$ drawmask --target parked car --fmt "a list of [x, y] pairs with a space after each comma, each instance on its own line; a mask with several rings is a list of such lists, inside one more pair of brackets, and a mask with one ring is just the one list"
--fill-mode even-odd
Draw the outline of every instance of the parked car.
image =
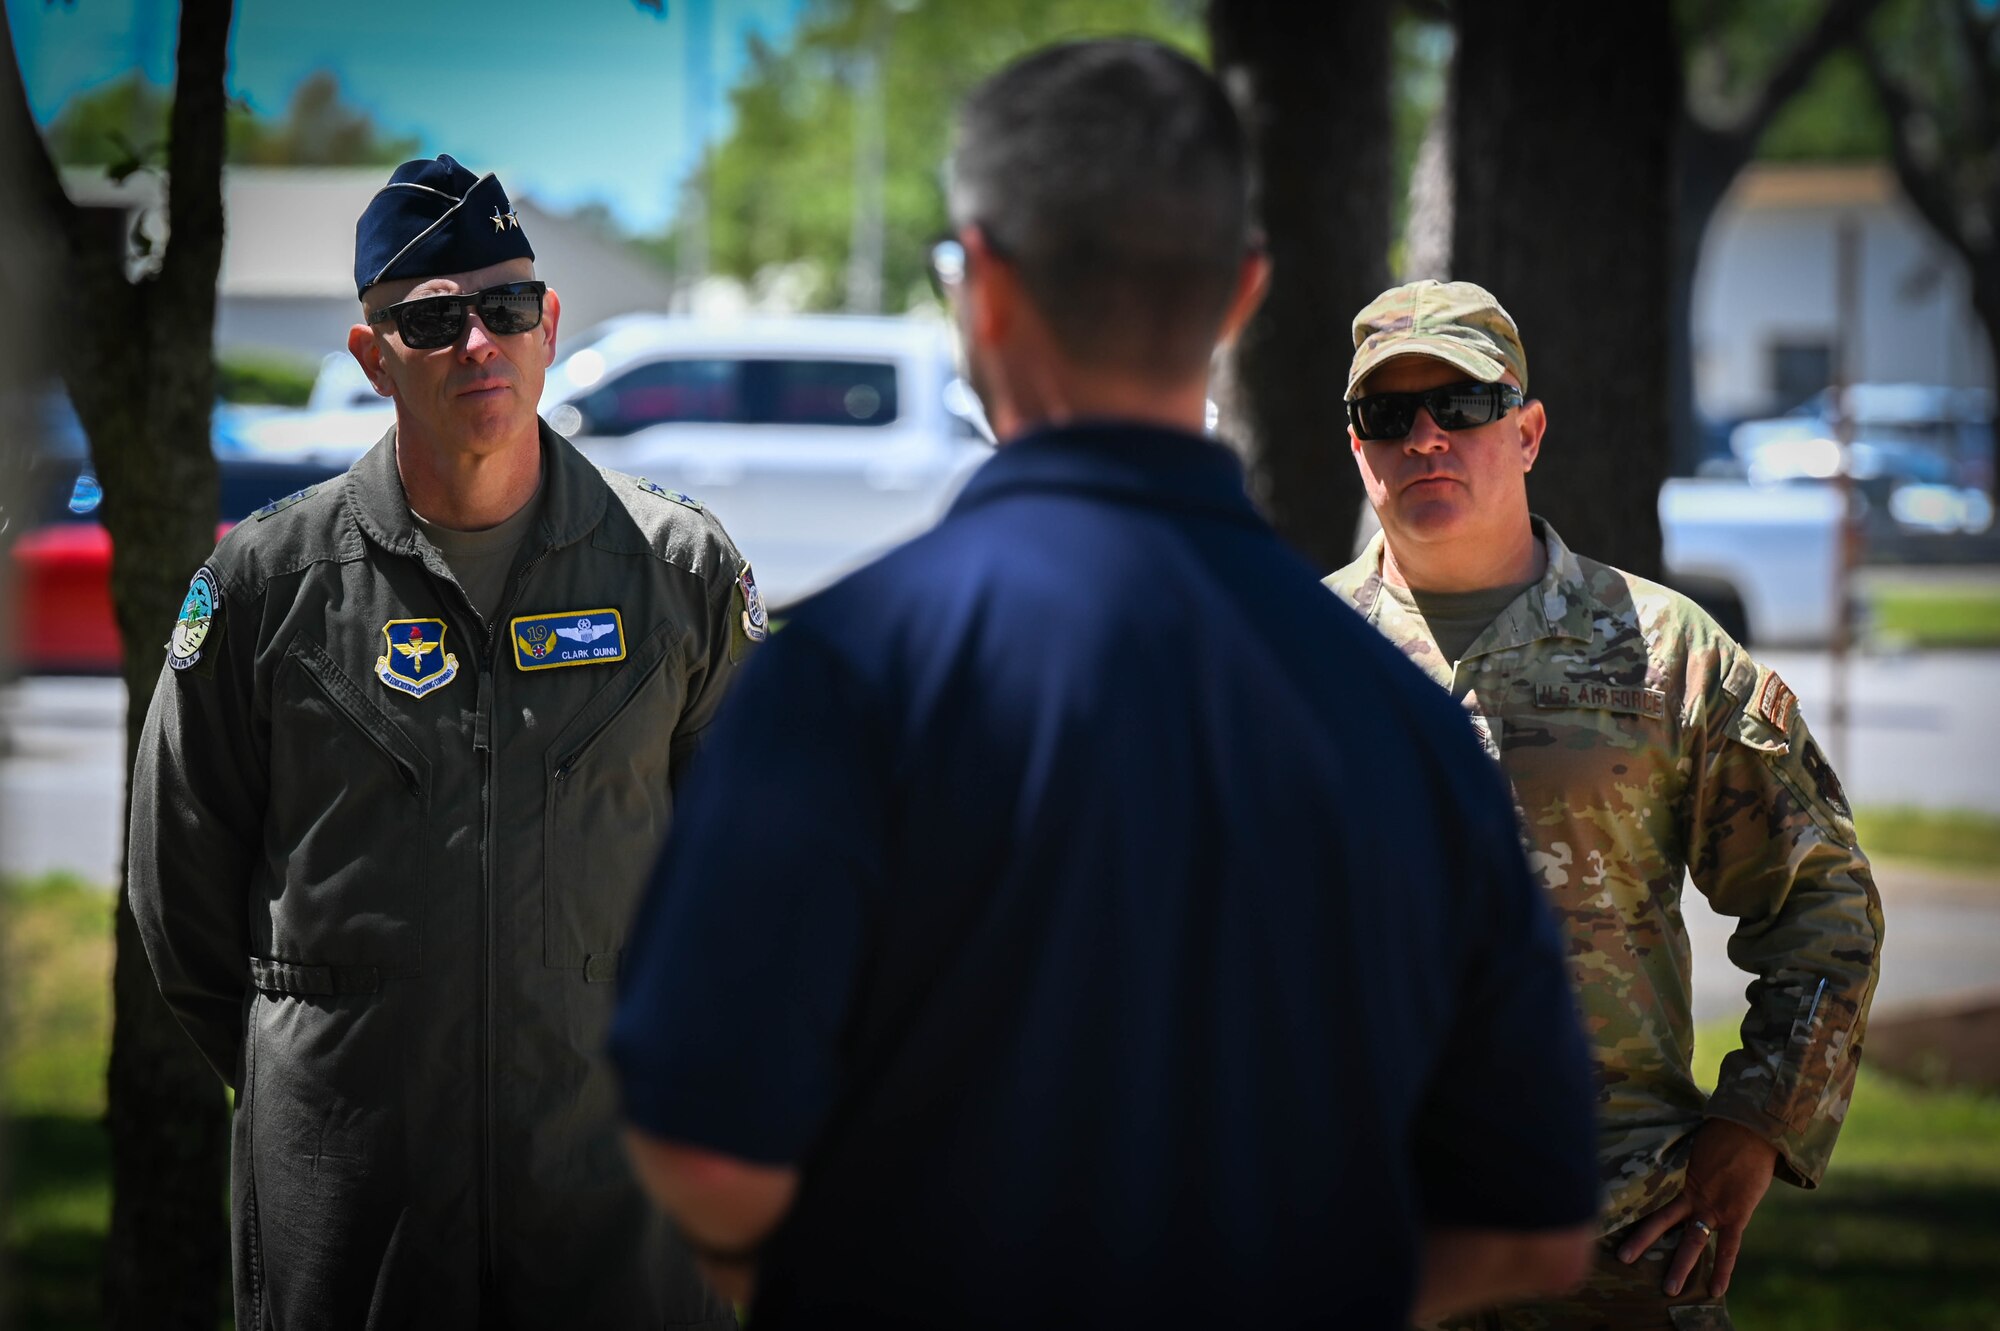
[[[1848, 400], [1854, 416], [1844, 466], [1861, 498], [1860, 518], [1870, 550], [1883, 554], [1904, 553], [1941, 538], [1984, 534], [1992, 527], [1994, 515], [1988, 488], [1992, 471], [1990, 411], [1981, 392], [1910, 384], [1864, 384], [1851, 387]], [[1832, 480], [1844, 467], [1830, 390], [1815, 396], [1786, 416], [1741, 422], [1730, 434], [1730, 449], [1740, 475], [1764, 483], [1816, 484]]]
[[[65, 396], [51, 392], [28, 474], [33, 478], [22, 511], [5, 515], [6, 554], [13, 567], [15, 623], [9, 637], [14, 667], [24, 673], [112, 674], [120, 668], [122, 645], [110, 602], [111, 537], [95, 516], [103, 494], [90, 467], [84, 437]], [[217, 536], [267, 502], [339, 473], [343, 466], [276, 460], [241, 454], [229, 438], [218, 433], [215, 444], [220, 479]], [[162, 608], [162, 640], [176, 606]]]
[[686, 492], [714, 510], [755, 569], [760, 588], [775, 608], [797, 600], [933, 523], [970, 472], [989, 454], [976, 401], [956, 378], [947, 330], [939, 323], [908, 318], [809, 316], [718, 321], [633, 314], [598, 327], [550, 371], [541, 404], [544, 418], [596, 462]]

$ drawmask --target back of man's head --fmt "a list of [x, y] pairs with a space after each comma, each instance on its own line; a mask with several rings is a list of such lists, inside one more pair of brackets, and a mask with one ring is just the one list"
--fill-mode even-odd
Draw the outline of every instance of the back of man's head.
[[1063, 353], [1079, 365], [1172, 380], [1205, 368], [1235, 287], [1248, 237], [1249, 168], [1241, 127], [1220, 85], [1194, 61], [1150, 40], [1120, 39], [1071, 43], [1040, 50], [1010, 65], [977, 88], [963, 105], [952, 163], [950, 207], [955, 226], [978, 225], [996, 255], [1011, 263]]

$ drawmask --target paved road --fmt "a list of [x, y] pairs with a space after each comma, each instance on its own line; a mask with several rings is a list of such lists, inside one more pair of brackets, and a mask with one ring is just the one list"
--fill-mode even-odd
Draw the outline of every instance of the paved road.
[[[64, 868], [97, 882], [111, 883], [117, 874], [123, 777], [123, 689], [116, 680], [31, 679], [0, 690], [0, 873], [29, 875]], [[1851, 728], [1842, 776], [1856, 803], [1972, 808], [2000, 814], [2000, 653], [1930, 653], [1856, 657], [1851, 672]], [[1878, 1004], [1881, 1009], [2000, 980], [2000, 884], [1975, 883], [1901, 865], [1883, 864], [1878, 873], [1891, 925]], [[1697, 894], [1689, 892], [1686, 912], [1696, 951], [1696, 1011], [1703, 1020], [1741, 1011], [1744, 977], [1728, 964], [1724, 947], [1731, 924], [1710, 914]], [[1765, 658], [1793, 687], [1832, 750], [1829, 662], [1822, 653], [1768, 653]]]
[[[1886, 935], [1874, 1011], [1883, 1014], [1974, 989], [1990, 989], [2000, 981], [2000, 875], [1959, 874], [1902, 862], [1882, 861], [1873, 866], [1884, 909]], [[1739, 1019], [1745, 1010], [1744, 990], [1751, 977], [1733, 968], [1725, 947], [1736, 922], [1709, 911], [1705, 900], [1689, 886], [1684, 894], [1683, 911], [1690, 935], [1695, 973], [1694, 1011], [1697, 1022]]]
[[118, 874], [125, 788], [124, 741], [125, 692], [121, 680], [52, 678], [27, 679], [0, 689], [0, 875], [36, 875], [62, 869], [94, 882], [111, 884]]
[[2000, 758], [1994, 751], [2000, 736], [2000, 652], [1918, 652], [1853, 656], [1848, 671], [1849, 724], [1845, 737], [1834, 724], [1833, 669], [1825, 653], [1770, 651], [1757, 654], [1795, 690], [1809, 722], [1832, 757], [1850, 796], [1857, 805], [1906, 804], [1935, 809], [1962, 808], [2000, 814]]

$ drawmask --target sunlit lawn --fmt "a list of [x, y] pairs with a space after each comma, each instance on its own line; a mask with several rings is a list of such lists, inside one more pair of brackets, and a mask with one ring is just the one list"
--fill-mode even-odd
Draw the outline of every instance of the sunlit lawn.
[[2000, 879], [2000, 817], [1985, 813], [1959, 810], [1938, 811], [1899, 806], [1863, 807], [1856, 812], [1856, 826], [1861, 844], [1872, 859], [1923, 861], [1950, 867], [1991, 870]]
[[[1742, 1331], [1989, 1331], [2000, 1326], [2000, 1097], [1916, 1087], [1865, 1071], [1828, 1181], [1815, 1193], [1775, 1186], [1752, 1228], [1730, 1300]], [[96, 1326], [97, 1265], [109, 1211], [106, 1147], [98, 1126], [108, 1034], [109, 896], [57, 878], [0, 891], [0, 974], [8, 985], [15, 1042], [0, 1066], [0, 1110], [4, 1110], [11, 1178], [3, 1241], [19, 1300], [14, 1316], [0, 1321], [30, 1331]], [[1700, 1060], [1709, 1076], [1736, 1038], [1726, 1027], [1701, 1032]]]
[[0, 1103], [8, 1160], [3, 1240], [18, 1308], [0, 1323], [28, 1328], [86, 1328], [98, 1325], [98, 1259], [109, 1216], [108, 1150], [100, 1125], [110, 1021], [111, 897], [69, 878], [49, 878], [27, 885], [9, 884], [0, 895], [0, 983], [5, 983], [5, 1026], [14, 1038], [0, 1053]]
[[1869, 590], [1869, 603], [1873, 631], [1884, 640], [1916, 647], [2000, 647], [2000, 580], [1990, 586], [1971, 583], [1927, 583], [1919, 580], [1901, 581], [1884, 574]]

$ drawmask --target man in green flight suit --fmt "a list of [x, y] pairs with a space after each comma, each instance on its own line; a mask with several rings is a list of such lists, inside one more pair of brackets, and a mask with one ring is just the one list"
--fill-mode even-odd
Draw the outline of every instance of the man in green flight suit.
[[[1599, 1064], [1600, 1165], [1607, 1194], [1599, 1261], [1583, 1288], [1558, 1302], [1499, 1309], [1454, 1325], [1485, 1328], [1727, 1327], [1724, 1297], [1746, 1226], [1774, 1178], [1810, 1189], [1823, 1175], [1851, 1094], [1884, 931], [1880, 903], [1839, 784], [1789, 689], [1680, 594], [1575, 553], [1529, 508], [1526, 480], [1544, 440], [1545, 406], [1527, 395], [1527, 360], [1516, 326], [1492, 294], [1471, 283], [1419, 281], [1387, 291], [1356, 316], [1347, 398], [1351, 449], [1382, 528], [1361, 557], [1326, 581], [1462, 704], [1511, 781], [1530, 858], [1566, 928], [1577, 999]], [[1727, 1056], [1712, 1096], [1693, 1081], [1690, 955], [1679, 899], [1686, 877], [1736, 926], [1730, 957], [1754, 976], [1739, 1050]]]
[[356, 284], [363, 308], [348, 345], [379, 392], [395, 401], [396, 426], [344, 476], [271, 505], [232, 530], [198, 573], [175, 628], [135, 763], [130, 854], [132, 904], [165, 998], [216, 1071], [237, 1091], [232, 1160], [236, 1325], [246, 1328], [735, 1327], [631, 1178], [619, 1141], [616, 1090], [602, 1053], [627, 926], [668, 820], [678, 776], [765, 619], [749, 571], [715, 517], [685, 495], [595, 467], [536, 416], [561, 314], [501, 184], [443, 157], [399, 166], [357, 223]]

